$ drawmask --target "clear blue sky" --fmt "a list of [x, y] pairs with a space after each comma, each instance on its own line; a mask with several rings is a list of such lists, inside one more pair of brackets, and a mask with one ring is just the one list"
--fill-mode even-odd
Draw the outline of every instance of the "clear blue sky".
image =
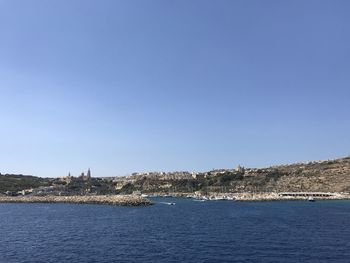
[[333, 0], [259, 1], [147, 0], [108, 0], [100, 1], [74, 0], [40, 1], [0, 0], [0, 172], [32, 174], [45, 177], [64, 176], [70, 171], [74, 176], [90, 167], [94, 176], [109, 176], [122, 175], [137, 171], [167, 171], [178, 170], [201, 171], [217, 168], [231, 168], [240, 164], [251, 168], [298, 161], [334, 158], [350, 155], [350, 2]]

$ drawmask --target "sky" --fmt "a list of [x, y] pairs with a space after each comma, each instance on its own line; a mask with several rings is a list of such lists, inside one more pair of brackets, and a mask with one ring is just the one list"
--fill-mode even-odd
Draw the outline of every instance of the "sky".
[[350, 155], [350, 132], [350, 1], [298, 0], [293, 1], [281, 0], [219, 0], [105, 0], [101, 1], [77, 0], [0, 0], [0, 172], [30, 174], [43, 177], [77, 175], [91, 167], [92, 176], [114, 176], [145, 171], [204, 171], [216, 168], [235, 168], [238, 164], [248, 167], [258, 167], [312, 160], [331, 159]]

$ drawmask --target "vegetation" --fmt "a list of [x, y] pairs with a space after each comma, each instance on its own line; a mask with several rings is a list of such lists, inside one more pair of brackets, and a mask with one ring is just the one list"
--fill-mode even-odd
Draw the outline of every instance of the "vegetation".
[[116, 194], [116, 191], [114, 186], [110, 183], [99, 178], [92, 178], [88, 180], [82, 180], [78, 178], [74, 178], [71, 182], [67, 184], [62, 188], [60, 190], [61, 194], [66, 195], [81, 195], [92, 194], [97, 195]]
[[120, 194], [132, 194], [135, 189], [134, 185], [130, 183], [128, 183], [122, 187], [123, 188], [116, 193]]
[[42, 187], [34, 194], [73, 195], [94, 195], [117, 194], [131, 194], [135, 191], [140, 191], [144, 193], [192, 193], [196, 191], [209, 192], [268, 192], [301, 191], [342, 192], [350, 192], [350, 158], [337, 159], [339, 160], [303, 163], [265, 168], [257, 169], [222, 170], [212, 171], [205, 173], [199, 173], [194, 176], [187, 172], [176, 172], [168, 174], [164, 173], [153, 173], [146, 176], [136, 174], [128, 177], [104, 179], [100, 178], [82, 178], [70, 177], [53, 179], [22, 175], [0, 175], [0, 194], [7, 191], [16, 192], [23, 190]]
[[41, 178], [32, 176], [24, 175], [4, 174], [0, 174], [0, 193], [2, 193], [8, 191], [20, 191], [26, 189], [37, 188], [41, 186], [50, 186], [51, 184], [50, 179]]

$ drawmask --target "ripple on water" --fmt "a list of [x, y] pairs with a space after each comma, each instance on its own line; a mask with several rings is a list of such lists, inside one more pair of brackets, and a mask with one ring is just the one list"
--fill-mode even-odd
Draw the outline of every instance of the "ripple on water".
[[0, 262], [157, 262], [346, 262], [350, 256], [350, 231], [348, 227], [350, 220], [350, 202], [287, 202], [241, 203], [220, 201], [214, 202], [194, 202], [189, 199], [155, 199], [166, 202], [176, 202], [175, 206], [160, 204], [148, 207], [118, 207], [99, 205], [37, 204], [0, 204]]

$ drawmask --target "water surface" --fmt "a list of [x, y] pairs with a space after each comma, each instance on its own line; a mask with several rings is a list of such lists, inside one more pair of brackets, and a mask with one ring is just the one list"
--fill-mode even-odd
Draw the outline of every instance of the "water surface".
[[[156, 198], [154, 206], [142, 207], [120, 207], [104, 205], [32, 204], [0, 204], [0, 262], [164, 262], [343, 262], [350, 262], [350, 201], [322, 201], [318, 202], [296, 201], [270, 202], [242, 202], [222, 201], [196, 202], [190, 199]], [[177, 202], [174, 206], [166, 205], [165, 202]]]

